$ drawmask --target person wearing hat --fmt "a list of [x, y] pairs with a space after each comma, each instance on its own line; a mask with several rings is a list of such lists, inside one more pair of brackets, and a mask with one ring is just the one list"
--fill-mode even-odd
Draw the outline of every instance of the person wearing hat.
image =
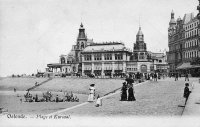
[[186, 98], [185, 102], [185, 106], [186, 105], [188, 98], [191, 92], [189, 89], [189, 83], [185, 83], [185, 85], [183, 97]]
[[95, 97], [95, 87], [94, 89], [95, 84], [91, 84], [89, 90], [90, 91], [89, 94], [88, 98], [88, 102], [93, 102]]

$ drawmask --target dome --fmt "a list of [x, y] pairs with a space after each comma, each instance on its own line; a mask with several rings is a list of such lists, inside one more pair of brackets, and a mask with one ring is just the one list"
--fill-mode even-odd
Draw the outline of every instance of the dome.
[[170, 24], [176, 24], [176, 23], [175, 19], [171, 19], [170, 22]]
[[181, 21], [181, 20], [180, 16], [177, 20], [177, 21]]

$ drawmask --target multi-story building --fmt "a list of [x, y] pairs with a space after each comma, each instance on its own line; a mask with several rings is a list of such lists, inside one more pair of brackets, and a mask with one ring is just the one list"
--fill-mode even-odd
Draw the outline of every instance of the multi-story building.
[[[79, 33], [77, 39], [76, 44], [72, 46], [72, 49], [68, 55], [61, 55], [59, 63], [48, 64], [47, 73], [52, 74], [67, 74], [78, 73], [82, 75], [88, 75], [92, 74], [98, 76], [114, 76], [121, 75], [129, 73], [135, 73], [139, 72], [144, 73], [154, 73], [155, 69], [162, 70], [167, 69], [167, 64], [162, 62], [164, 62], [163, 58], [166, 58], [166, 55], [157, 53], [154, 53], [147, 51], [146, 43], [144, 41], [144, 35], [142, 32], [141, 27], [139, 27], [139, 30], [136, 36], [136, 43], [133, 44], [133, 52], [129, 50], [129, 49], [125, 47], [124, 43], [120, 42], [110, 42], [94, 43], [93, 40], [88, 39], [85, 33], [85, 29], [81, 23], [79, 30]], [[158, 63], [155, 63], [157, 59]], [[165, 72], [164, 70], [159, 72]]]
[[186, 71], [192, 74], [198, 72], [198, 70], [200, 74], [198, 63], [200, 63], [199, 58], [200, 57], [199, 52], [199, 44], [200, 46], [199, 40], [199, 36], [198, 27], [199, 21], [196, 16], [195, 18], [193, 13], [185, 14], [183, 19], [179, 18], [176, 21], [174, 18], [174, 12], [172, 11], [171, 15], [171, 19], [169, 24], [168, 35], [168, 47], [169, 45], [168, 61], [170, 68], [170, 72], [173, 73], [178, 71], [181, 73], [186, 73]]
[[183, 61], [184, 63], [193, 61], [196, 58], [200, 57], [198, 49], [199, 43], [200, 43], [198, 38], [199, 32], [198, 34], [198, 29], [199, 19], [198, 21], [197, 17], [193, 17], [189, 22], [185, 24], [184, 29], [185, 27], [185, 43], [184, 47], [185, 47], [184, 53], [184, 57]]

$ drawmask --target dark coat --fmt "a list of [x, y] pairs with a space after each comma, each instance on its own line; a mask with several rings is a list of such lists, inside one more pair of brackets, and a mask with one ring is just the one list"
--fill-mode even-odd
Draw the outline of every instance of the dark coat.
[[127, 99], [127, 91], [126, 93], [127, 87], [125, 86], [123, 86], [121, 90], [122, 91], [121, 96], [121, 101], [126, 101]]
[[188, 98], [190, 94], [189, 88], [187, 87], [184, 88], [184, 93], [183, 97], [186, 98]]
[[135, 101], [136, 100], [134, 95], [134, 91], [132, 87], [131, 86], [128, 90], [128, 101]]

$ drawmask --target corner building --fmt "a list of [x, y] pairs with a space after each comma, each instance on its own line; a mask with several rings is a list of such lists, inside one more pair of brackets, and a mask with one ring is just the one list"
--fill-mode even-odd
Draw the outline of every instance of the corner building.
[[198, 26], [199, 26], [199, 21], [196, 16], [192, 13], [185, 14], [182, 20], [180, 16], [176, 21], [174, 17], [174, 13], [172, 10], [171, 16], [170, 23], [169, 21], [168, 36], [168, 44], [169, 48], [168, 61], [171, 73], [179, 72], [179, 73], [183, 74], [187, 72], [193, 76], [197, 76], [200, 75], [200, 54], [199, 47], [200, 45], [199, 40], [199, 36], [200, 34]]

